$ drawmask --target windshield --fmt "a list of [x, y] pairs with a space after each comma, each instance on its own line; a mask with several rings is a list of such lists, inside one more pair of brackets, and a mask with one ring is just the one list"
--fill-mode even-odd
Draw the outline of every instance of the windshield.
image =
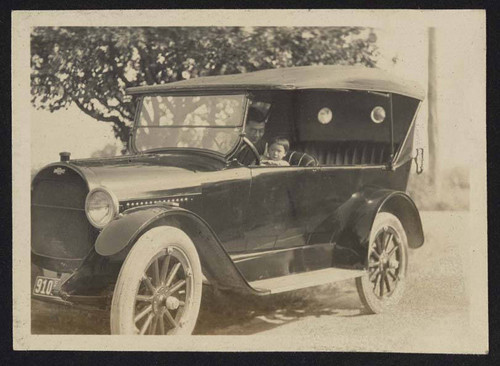
[[177, 148], [192, 148], [209, 150], [226, 155], [233, 149], [238, 142], [243, 121], [245, 102], [245, 95], [201, 95], [196, 96], [144, 96], [135, 131], [134, 140], [136, 149], [142, 152], [150, 150]]

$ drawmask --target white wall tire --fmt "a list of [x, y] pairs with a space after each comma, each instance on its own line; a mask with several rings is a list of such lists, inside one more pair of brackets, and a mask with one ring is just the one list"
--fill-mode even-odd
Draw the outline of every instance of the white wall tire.
[[122, 266], [116, 283], [112, 301], [110, 318], [111, 334], [191, 334], [196, 324], [201, 301], [202, 287], [202, 272], [198, 254], [194, 245], [188, 235], [178, 228], [167, 226], [160, 226], [149, 230], [140, 237], [132, 248]]
[[385, 212], [380, 212], [375, 218], [370, 236], [367, 264], [367, 273], [363, 276], [356, 279], [356, 284], [359, 296], [365, 307], [372, 313], [380, 313], [389, 311], [398, 305], [404, 294], [408, 265], [408, 243], [406, 233], [399, 219], [391, 213]]

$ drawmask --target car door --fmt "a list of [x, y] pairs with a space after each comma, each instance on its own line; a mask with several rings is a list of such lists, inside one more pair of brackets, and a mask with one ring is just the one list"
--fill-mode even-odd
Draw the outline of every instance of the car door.
[[244, 252], [246, 245], [244, 231], [245, 213], [248, 207], [251, 179], [250, 169], [247, 167], [232, 167], [225, 170], [205, 173], [204, 183], [202, 183], [203, 205], [204, 218], [215, 232], [226, 250], [230, 253]]
[[249, 204], [247, 209], [244, 229], [246, 241], [246, 251], [251, 252], [281, 248], [300, 246], [305, 244], [305, 221], [306, 217], [305, 204], [305, 192], [306, 172], [304, 168], [298, 167], [255, 166], [250, 168], [252, 176]]

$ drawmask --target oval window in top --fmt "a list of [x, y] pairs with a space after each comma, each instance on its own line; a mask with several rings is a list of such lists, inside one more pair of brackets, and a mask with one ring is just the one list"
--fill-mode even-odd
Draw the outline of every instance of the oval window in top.
[[333, 116], [332, 112], [330, 108], [324, 107], [318, 112], [318, 121], [322, 124], [327, 124], [331, 122], [333, 117]]
[[386, 112], [384, 108], [380, 106], [375, 106], [371, 112], [371, 119], [374, 123], [379, 124], [383, 122], [385, 120], [386, 116]]

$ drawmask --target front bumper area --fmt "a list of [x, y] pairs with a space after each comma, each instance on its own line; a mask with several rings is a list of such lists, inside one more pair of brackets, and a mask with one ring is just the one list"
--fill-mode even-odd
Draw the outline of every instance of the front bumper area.
[[[35, 259], [40, 258], [32, 254], [32, 264], [39, 269], [34, 271], [41, 275], [59, 279], [59, 285], [54, 287], [53, 294], [63, 300], [71, 303], [96, 304], [100, 304], [110, 301], [118, 274], [121, 267], [122, 262], [112, 262], [106, 257], [101, 256], [94, 251], [92, 249], [76, 269], [67, 270], [59, 272], [48, 270]], [[32, 271], [32, 279], [34, 275]]]

